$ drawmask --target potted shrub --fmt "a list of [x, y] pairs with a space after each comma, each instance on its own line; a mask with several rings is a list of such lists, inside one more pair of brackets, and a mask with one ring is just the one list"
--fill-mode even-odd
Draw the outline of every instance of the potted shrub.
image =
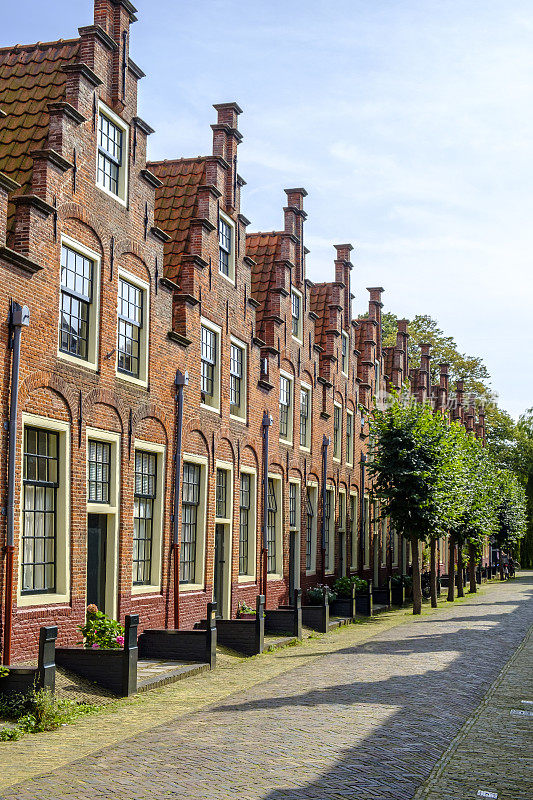
[[95, 604], [90, 604], [87, 608], [85, 624], [77, 627], [83, 635], [83, 641], [78, 643], [83, 645], [84, 648], [99, 649], [122, 649], [124, 645], [124, 627], [118, 622], [110, 618], [103, 612], [99, 611]]
[[324, 633], [329, 630], [329, 622], [330, 604], [336, 600], [336, 594], [326, 585], [322, 584], [318, 584], [307, 590], [307, 597], [309, 604], [302, 607], [302, 620], [304, 625], [320, 632]]
[[355, 575], [353, 579], [355, 589], [356, 607], [356, 612], [367, 616], [371, 616], [373, 612], [373, 604], [371, 582]]
[[328, 599], [328, 603], [331, 604], [336, 600], [337, 595], [328, 585], [318, 584], [317, 585], [308, 589], [307, 595], [310, 605], [323, 605], [324, 590], [327, 590]]
[[391, 578], [391, 601], [392, 605], [402, 606], [405, 600], [405, 596], [404, 577], [400, 574], [394, 574]]
[[247, 604], [245, 601], [241, 601], [238, 605], [237, 610], [237, 618], [242, 619], [255, 619], [256, 614], [256, 610], [249, 606]]

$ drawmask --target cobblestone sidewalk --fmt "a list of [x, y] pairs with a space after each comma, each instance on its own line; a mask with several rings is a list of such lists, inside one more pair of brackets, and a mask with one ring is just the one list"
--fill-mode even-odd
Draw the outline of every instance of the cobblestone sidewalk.
[[[263, 681], [218, 699], [213, 696], [211, 705], [183, 717], [178, 694], [162, 693], [166, 706], [151, 706], [156, 712], [141, 732], [127, 738], [107, 735], [108, 715], [87, 720], [80, 726], [19, 743], [18, 753], [32, 761], [28, 748], [58, 749], [82, 731], [100, 740], [100, 750], [77, 760], [71, 748], [71, 759], [55, 771], [11, 787], [3, 797], [13, 800], [52, 800], [101, 798], [211, 800], [231, 798], [246, 800], [351, 800], [412, 798], [475, 709], [533, 622], [532, 575], [527, 575], [512, 583], [490, 586], [482, 595], [419, 619], [383, 620], [376, 624], [377, 634], [361, 643], [361, 625], [254, 662], [263, 670]], [[245, 687], [251, 661], [225, 675], [229, 687], [234, 673], [239, 671]], [[133, 704], [125, 714], [126, 726], [136, 710]], [[203, 687], [215, 680], [215, 673], [205, 677]], [[145, 715], [150, 706], [138, 705], [137, 712]], [[122, 715], [119, 709], [114, 728], [121, 727]], [[77, 755], [84, 753], [82, 741]], [[448, 797], [469, 797], [463, 793]]]

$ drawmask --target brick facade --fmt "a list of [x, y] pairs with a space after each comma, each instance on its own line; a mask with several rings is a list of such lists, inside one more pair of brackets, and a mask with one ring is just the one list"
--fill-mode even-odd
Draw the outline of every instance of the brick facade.
[[[130, 610], [139, 613], [142, 627], [172, 626], [174, 610], [172, 546], [176, 432], [176, 370], [189, 373], [184, 395], [182, 462], [199, 466], [200, 485], [194, 579], [180, 585], [180, 626], [189, 628], [201, 619], [212, 596], [215, 576], [215, 528], [219, 525], [219, 595], [224, 616], [234, 616], [241, 601], [253, 605], [262, 585], [262, 420], [270, 415], [268, 472], [276, 495], [276, 560], [266, 583], [268, 607], [288, 600], [290, 590], [353, 573], [379, 580], [406, 565], [399, 548], [393, 564], [390, 532], [381, 539], [372, 523], [368, 563], [363, 552], [364, 495], [371, 490], [363, 471], [372, 399], [391, 385], [399, 387], [409, 375], [407, 322], [399, 322], [396, 347], [382, 348], [381, 288], [369, 288], [368, 318], [352, 318], [351, 244], [335, 245], [331, 282], [314, 284], [306, 276], [304, 188], [287, 189], [280, 231], [251, 233], [240, 206], [244, 181], [238, 173], [238, 104], [217, 104], [211, 156], [146, 163], [148, 124], [137, 116], [137, 84], [143, 73], [129, 57], [130, 25], [136, 14], [128, 0], [95, 0], [94, 24], [79, 29], [79, 39], [0, 49], [0, 350], [3, 365], [2, 404], [4, 421], [8, 421], [11, 391], [10, 302], [30, 307], [30, 325], [22, 331], [15, 483], [15, 529], [12, 661], [33, 656], [40, 624], [57, 622], [60, 644], [77, 642], [87, 600], [88, 512], [94, 517], [99, 509], [88, 501], [88, 438], [111, 442], [113, 499], [102, 510], [107, 539], [105, 566], [100, 568], [106, 612], [121, 620]], [[56, 562], [55, 591], [43, 595], [22, 593], [23, 426], [58, 431], [60, 475], [56, 497]], [[93, 258], [93, 290], [90, 314], [94, 359], [67, 358], [59, 349], [62, 243]], [[147, 583], [133, 586], [135, 448], [156, 454], [157, 490], [153, 508], [152, 573]], [[139, 288], [143, 309], [138, 378], [131, 380], [117, 369], [117, 325], [119, 281], [124, 278]], [[125, 183], [123, 201], [96, 185], [100, 115], [123, 125], [121, 178]], [[239, 576], [240, 475], [252, 476], [247, 574]], [[216, 336], [215, 399], [202, 398], [202, 324]], [[327, 483], [333, 503], [328, 570], [322, 547], [322, 456], [325, 437], [331, 439], [327, 449]], [[432, 393], [438, 408], [446, 408], [448, 387], [444, 364], [439, 387], [431, 387], [424, 366], [410, 377], [422, 397]], [[232, 343], [242, 351], [241, 407], [230, 406]], [[217, 522], [216, 469], [224, 469], [227, 482], [225, 522]], [[280, 435], [280, 377], [290, 385], [288, 434]], [[309, 439], [300, 447], [301, 386], [309, 392]], [[0, 469], [1, 532], [6, 536], [7, 460]], [[308, 486], [313, 507], [311, 568], [306, 562]], [[229, 237], [228, 277], [220, 269], [220, 224]], [[468, 428], [483, 434], [472, 404], [457, 411]], [[347, 412], [352, 415], [353, 457], [347, 453]], [[339, 452], [333, 456], [335, 420], [341, 423]], [[6, 424], [0, 432], [1, 451], [7, 453], [9, 433]], [[296, 484], [296, 519], [290, 508], [290, 481]], [[0, 575], [4, 627], [6, 562]], [[293, 336], [293, 295], [299, 297], [299, 315]], [[345, 522], [339, 518], [339, 495], [345, 496]], [[352, 534], [352, 507], [357, 513]]]

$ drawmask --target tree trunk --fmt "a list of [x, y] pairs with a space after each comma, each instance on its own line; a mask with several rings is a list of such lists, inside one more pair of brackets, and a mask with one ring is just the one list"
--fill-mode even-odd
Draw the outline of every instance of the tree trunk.
[[464, 597], [464, 591], [463, 570], [464, 566], [463, 561], [463, 550], [462, 545], [458, 545], [457, 550], [457, 573], [458, 577], [457, 586], [457, 597]]
[[470, 593], [477, 593], [476, 570], [476, 552], [475, 548], [473, 544], [469, 543], [469, 581], [470, 585], [469, 589]]
[[414, 615], [421, 614], [422, 600], [420, 566], [420, 561], [419, 544], [418, 539], [414, 536], [410, 536], [411, 546], [412, 572], [413, 613]]
[[500, 580], [504, 582], [504, 569], [502, 553], [501, 547], [499, 550], [499, 566]]
[[455, 598], [455, 537], [450, 533], [449, 540], [449, 565], [448, 574], [449, 580], [447, 601], [453, 602]]
[[431, 599], [431, 607], [437, 608], [437, 579], [436, 556], [436, 540], [433, 536], [430, 541], [430, 577]]

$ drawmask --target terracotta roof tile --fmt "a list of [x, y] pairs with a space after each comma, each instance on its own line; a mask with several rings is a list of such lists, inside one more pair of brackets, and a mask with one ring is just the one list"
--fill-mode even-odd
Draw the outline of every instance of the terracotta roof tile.
[[[60, 68], [65, 64], [78, 61], [80, 40], [76, 39], [0, 49], [0, 107], [8, 115], [0, 120], [0, 170], [22, 185], [19, 194], [28, 192], [32, 176], [33, 160], [29, 154], [32, 150], [45, 148], [47, 142], [49, 119], [48, 104], [63, 99], [67, 75]], [[11, 219], [13, 209], [9, 209]]]
[[165, 246], [165, 276], [179, 283], [182, 255], [190, 253], [190, 221], [197, 215], [198, 187], [205, 183], [205, 158], [198, 157], [194, 159], [181, 159], [147, 163], [147, 168], [157, 176], [164, 184], [156, 190], [155, 218], [157, 225], [173, 238]]
[[277, 232], [266, 233], [262, 232], [246, 235], [246, 254], [257, 263], [252, 268], [252, 297], [260, 303], [255, 314], [259, 327], [269, 309], [269, 291], [273, 287], [275, 278], [275, 262], [280, 259], [281, 251], [281, 233]]
[[316, 342], [321, 346], [325, 348], [326, 342], [326, 332], [329, 321], [329, 307], [333, 285], [327, 282], [325, 283], [316, 283], [311, 287], [310, 294], [311, 309], [317, 316], [315, 332]]

